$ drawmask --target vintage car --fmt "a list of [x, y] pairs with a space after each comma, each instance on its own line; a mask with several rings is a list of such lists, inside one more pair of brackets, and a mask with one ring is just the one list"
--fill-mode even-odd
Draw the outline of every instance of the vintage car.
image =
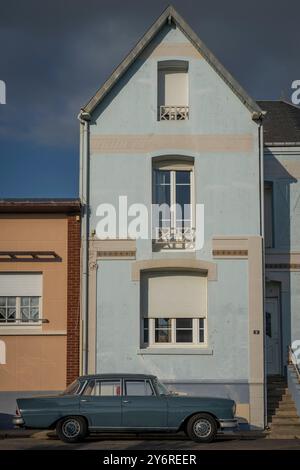
[[82, 376], [69, 385], [63, 393], [58, 395], [17, 399], [17, 406], [16, 415], [13, 420], [15, 425], [27, 428], [50, 429], [55, 429], [59, 438], [65, 442], [72, 443], [81, 441], [90, 433], [107, 431], [126, 432], [136, 432], [158, 431], [175, 432], [183, 430], [193, 440], [199, 442], [211, 442], [216, 436], [218, 432], [237, 429], [237, 421], [235, 417], [236, 406], [234, 400], [223, 398], [184, 396], [168, 391], [165, 387], [155, 376], [136, 374], [103, 374], [97, 375]]

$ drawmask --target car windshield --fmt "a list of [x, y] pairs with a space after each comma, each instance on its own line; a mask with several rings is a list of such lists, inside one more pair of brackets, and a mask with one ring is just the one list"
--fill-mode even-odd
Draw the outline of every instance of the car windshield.
[[170, 393], [168, 389], [158, 380], [156, 378], [155, 382], [154, 382], [158, 391], [159, 395], [170, 395]]
[[76, 395], [80, 388], [80, 383], [77, 379], [70, 384], [68, 386], [62, 393], [62, 395]]

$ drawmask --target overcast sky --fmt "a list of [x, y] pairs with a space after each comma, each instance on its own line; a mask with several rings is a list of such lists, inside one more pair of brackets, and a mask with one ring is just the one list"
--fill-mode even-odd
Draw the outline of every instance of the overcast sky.
[[[78, 162], [79, 130], [77, 115], [81, 107], [93, 94], [170, 2], [160, 0], [139, 1], [134, 0], [0, 0], [0, 79], [7, 83], [7, 104], [0, 106], [0, 198], [25, 197], [78, 197]], [[174, 0], [173, 4], [205, 43], [254, 99], [278, 99], [283, 96], [290, 100], [292, 80], [300, 79], [300, 0], [193, 0]]]

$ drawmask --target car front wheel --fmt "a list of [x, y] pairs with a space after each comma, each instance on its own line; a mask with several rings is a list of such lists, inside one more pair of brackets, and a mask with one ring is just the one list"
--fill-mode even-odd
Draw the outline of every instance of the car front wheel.
[[217, 432], [217, 425], [216, 421], [213, 417], [208, 414], [204, 413], [200, 413], [195, 415], [189, 419], [186, 430], [188, 435], [190, 439], [196, 442], [207, 442], [205, 443], [211, 442], [215, 439]]
[[81, 441], [87, 436], [88, 430], [87, 424], [85, 419], [81, 417], [74, 417], [70, 416], [61, 420], [57, 423], [56, 430], [58, 437], [63, 441], [67, 443], [76, 443]]

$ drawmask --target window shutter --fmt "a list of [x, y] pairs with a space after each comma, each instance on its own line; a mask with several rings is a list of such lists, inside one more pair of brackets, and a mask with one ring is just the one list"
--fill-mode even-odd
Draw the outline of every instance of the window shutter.
[[180, 272], [176, 273], [164, 272], [143, 274], [141, 282], [141, 306], [142, 316], [152, 318], [189, 318], [206, 317], [207, 311], [207, 277], [205, 274], [192, 272]]
[[165, 101], [164, 105], [169, 106], [188, 106], [188, 73], [184, 72], [164, 71], [165, 93]]
[[42, 273], [0, 273], [0, 296], [42, 296]]

